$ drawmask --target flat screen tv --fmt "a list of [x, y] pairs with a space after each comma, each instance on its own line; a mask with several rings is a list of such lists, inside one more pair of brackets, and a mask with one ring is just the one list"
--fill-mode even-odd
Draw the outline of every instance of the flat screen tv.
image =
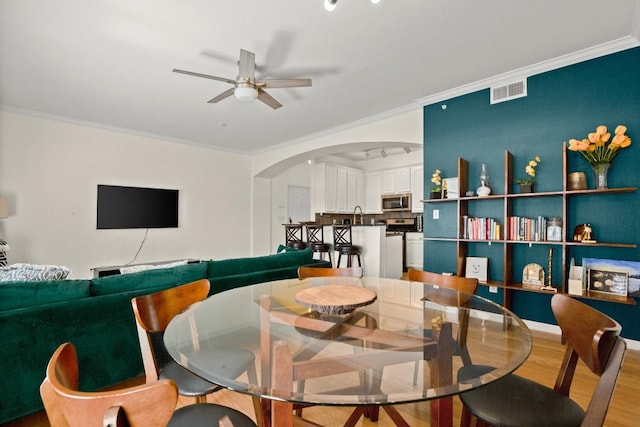
[[178, 228], [178, 210], [179, 190], [149, 188], [103, 185], [97, 185], [97, 229], [161, 228]]

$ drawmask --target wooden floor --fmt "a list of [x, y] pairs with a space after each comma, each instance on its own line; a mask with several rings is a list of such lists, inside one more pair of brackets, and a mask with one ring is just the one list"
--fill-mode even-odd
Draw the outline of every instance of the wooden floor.
[[[636, 399], [640, 397], [640, 351], [627, 351], [624, 365], [605, 423], [609, 427], [626, 427], [639, 425], [640, 412]], [[516, 373], [552, 387], [564, 352], [558, 336], [538, 332], [534, 332], [534, 344], [532, 354]], [[352, 408], [328, 407], [312, 407], [304, 410], [304, 418], [328, 427], [341, 426], [350, 414]], [[571, 396], [586, 409], [595, 382], [590, 372], [584, 366], [580, 366], [574, 381]], [[233, 407], [253, 417], [251, 399], [247, 396], [224, 390], [210, 396], [209, 401]], [[425, 402], [395, 406], [411, 426], [428, 426], [429, 403]], [[45, 413], [41, 412], [2, 425], [6, 427], [45, 427], [49, 426]], [[394, 425], [382, 410], [379, 421], [375, 423], [368, 420], [361, 420], [359, 426], [370, 426], [389, 427]], [[454, 397], [454, 425], [459, 425], [461, 406], [458, 399]], [[180, 405], [191, 403], [191, 399], [181, 398]]]

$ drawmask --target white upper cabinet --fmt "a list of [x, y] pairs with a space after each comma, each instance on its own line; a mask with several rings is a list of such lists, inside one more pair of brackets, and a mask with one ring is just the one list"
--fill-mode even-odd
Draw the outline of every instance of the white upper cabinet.
[[371, 214], [378, 214], [382, 213], [381, 203], [382, 185], [382, 173], [378, 171], [376, 172], [369, 172], [365, 174], [365, 185], [366, 191], [364, 212]]
[[422, 200], [424, 196], [424, 183], [423, 166], [421, 165], [419, 166], [414, 166], [410, 168], [411, 172], [411, 183], [412, 203], [412, 207], [411, 211], [416, 213], [420, 213], [424, 211], [424, 204], [419, 200]]
[[411, 174], [410, 167], [402, 167], [404, 168], [391, 169], [383, 171], [383, 181], [382, 188], [383, 194], [402, 193], [411, 191]]
[[343, 212], [347, 211], [348, 207], [348, 192], [349, 188], [348, 175], [349, 171], [341, 167], [337, 167], [337, 173], [336, 196], [336, 212]]
[[318, 213], [353, 213], [355, 206], [360, 205], [364, 210], [365, 198], [365, 176], [363, 171], [355, 169], [323, 163], [315, 165], [315, 176], [313, 182], [314, 205], [313, 210]]

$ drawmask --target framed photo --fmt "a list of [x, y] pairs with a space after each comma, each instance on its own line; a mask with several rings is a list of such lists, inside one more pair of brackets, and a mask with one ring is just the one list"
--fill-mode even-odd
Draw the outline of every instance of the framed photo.
[[443, 178], [443, 188], [446, 188], [446, 198], [449, 199], [459, 198], [459, 177], [454, 177], [450, 178]]
[[628, 293], [629, 273], [625, 271], [606, 270], [592, 269], [588, 269], [588, 277], [589, 291], [607, 294], [614, 296], [626, 297]]
[[480, 283], [487, 283], [488, 269], [488, 257], [466, 257], [466, 272], [465, 277], [470, 278], [477, 278]]
[[628, 274], [628, 296], [636, 297], [640, 297], [640, 262], [638, 261], [617, 260], [607, 259], [587, 258], [583, 258], [582, 262], [585, 273], [585, 277], [584, 280], [585, 284], [589, 281], [586, 274], [589, 269], [603, 270], [608, 271], [626, 271]]

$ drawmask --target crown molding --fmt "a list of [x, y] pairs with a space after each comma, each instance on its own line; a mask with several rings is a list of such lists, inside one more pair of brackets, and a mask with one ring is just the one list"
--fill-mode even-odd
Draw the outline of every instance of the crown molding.
[[[627, 36], [622, 38], [605, 43], [548, 60], [471, 83], [429, 96], [418, 99], [415, 101], [423, 106], [450, 99], [488, 88], [494, 85], [503, 84], [506, 82], [519, 80], [527, 77], [557, 69], [638, 46], [640, 45], [637, 37]], [[636, 25], [635, 32], [640, 32], [640, 25]], [[640, 5], [636, 10], [636, 15], [640, 14]], [[635, 22], [640, 21], [636, 18]]]

